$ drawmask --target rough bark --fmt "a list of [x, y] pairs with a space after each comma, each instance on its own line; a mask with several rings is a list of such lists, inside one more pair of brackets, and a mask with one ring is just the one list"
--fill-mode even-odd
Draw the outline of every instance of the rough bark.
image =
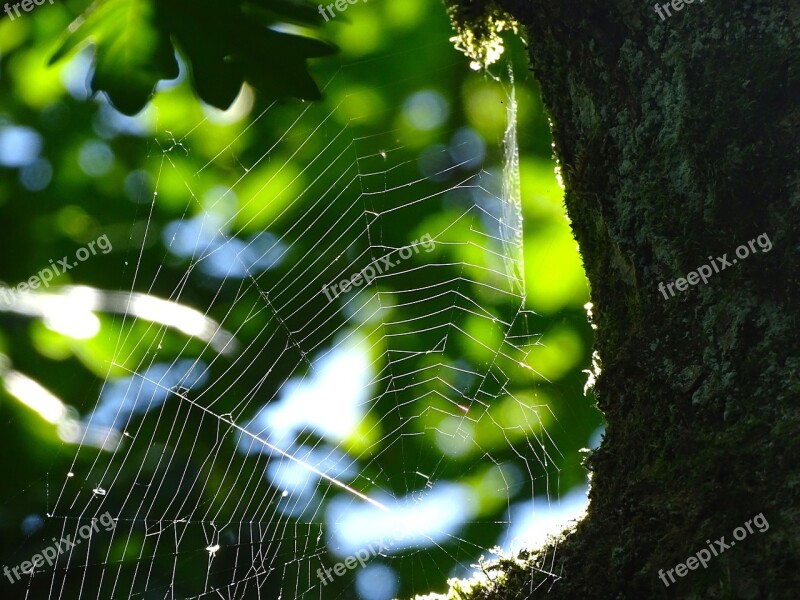
[[[592, 474], [589, 514], [575, 530], [550, 546], [523, 554], [524, 561], [505, 561], [495, 584], [455, 585], [450, 596], [476, 598], [699, 598], [796, 598], [800, 587], [800, 376], [796, 336], [799, 308], [798, 250], [800, 246], [800, 57], [798, 0], [736, 2], [696, 1], [661, 21], [652, 4], [624, 0], [548, 1], [503, 0], [494, 3], [451, 0], [456, 22], [480, 28], [482, 16], [499, 5], [517, 19], [529, 44], [532, 67], [551, 118], [556, 151], [566, 184], [566, 205], [591, 285], [600, 369], [594, 389], [608, 424], [604, 442], [588, 461]], [[767, 532], [752, 534], [666, 588], [657, 576], [722, 537], [732, 542], [732, 531], [761, 512], [771, 525]], [[735, 249], [766, 232], [773, 250], [754, 254], [667, 300], [658, 289], [717, 257], [736, 258]]]

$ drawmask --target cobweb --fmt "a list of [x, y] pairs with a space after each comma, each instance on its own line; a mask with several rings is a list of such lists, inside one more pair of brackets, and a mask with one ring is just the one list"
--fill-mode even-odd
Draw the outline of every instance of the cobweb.
[[[351, 86], [377, 59], [341, 66], [323, 87], [336, 104], [275, 103], [263, 109], [200, 170], [191, 154], [216, 122], [209, 116], [178, 139], [161, 130], [151, 150], [153, 189], [142, 209], [149, 233], [124, 270], [130, 286], [116, 298], [118, 336], [114, 368], [127, 374], [106, 379], [94, 409], [83, 416], [82, 438], [70, 473], [50, 474], [50, 516], [67, 536], [109, 513], [115, 525], [66, 552], [54, 569], [36, 572], [28, 584], [56, 599], [80, 584], [82, 598], [383, 598], [444, 590], [447, 577], [464, 575], [497, 544], [508, 546], [515, 519], [530, 519], [511, 510], [521, 500], [557, 498], [560, 453], [547, 432], [554, 419], [546, 398], [540, 398], [528, 352], [539, 340], [526, 309], [514, 88], [506, 81], [506, 139], [484, 143], [474, 131], [446, 120], [447, 102], [425, 87], [437, 70], [424, 64], [424, 48], [408, 58], [420, 61], [420, 93], [403, 98], [387, 80], [384, 95], [397, 99], [394, 106], [353, 111]], [[434, 139], [420, 150], [397, 129], [374, 130], [388, 109]], [[177, 183], [182, 189], [181, 215], [159, 231], [153, 215]], [[362, 273], [359, 284], [326, 293], [325, 288]], [[267, 139], [259, 125], [281, 123], [279, 133]], [[335, 564], [367, 555], [361, 563], [334, 571]], [[206, 189], [211, 173], [227, 185]]]

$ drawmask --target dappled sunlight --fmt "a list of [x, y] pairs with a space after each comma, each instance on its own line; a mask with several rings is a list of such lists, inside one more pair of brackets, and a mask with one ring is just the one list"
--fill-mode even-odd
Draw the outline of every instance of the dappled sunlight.
[[377, 545], [382, 539], [386, 544], [387, 552], [398, 553], [408, 549], [426, 547], [450, 541], [469, 518], [475, 515], [477, 506], [472, 490], [468, 486], [440, 481], [433, 489], [424, 489], [399, 498], [380, 497], [390, 510], [381, 512], [370, 506], [356, 505], [348, 498], [336, 498], [327, 506], [326, 519], [329, 525], [329, 547], [339, 556], [350, 555], [373, 544]]
[[510, 555], [517, 555], [521, 549], [535, 549], [543, 546], [550, 535], [556, 537], [561, 534], [569, 523], [582, 519], [588, 506], [587, 487], [580, 487], [571, 491], [560, 499], [552, 500], [541, 498], [519, 503], [512, 506], [508, 518], [509, 525], [508, 529], [498, 541], [498, 545]]
[[88, 424], [99, 425], [124, 431], [133, 416], [157, 409], [174, 395], [185, 393], [203, 385], [207, 378], [206, 365], [196, 361], [183, 360], [172, 364], [156, 364], [149, 367], [141, 373], [107, 383], [103, 390], [97, 407], [87, 418]]
[[13, 370], [2, 374], [5, 389], [8, 393], [49, 423], [57, 426], [57, 433], [60, 439], [71, 444], [80, 444], [110, 452], [115, 451], [119, 446], [121, 435], [116, 429], [90, 424], [85, 424], [80, 421], [78, 413], [73, 407], [69, 406], [36, 381], [17, 371]]
[[67, 416], [67, 407], [61, 400], [35, 381], [14, 370], [3, 375], [6, 390], [29, 408], [35, 411], [44, 419], [55, 425]]
[[[370, 396], [369, 383], [373, 376], [368, 358], [363, 349], [364, 342], [352, 341], [335, 348], [314, 361], [314, 370], [308, 377], [288, 380], [284, 385], [278, 398], [261, 410], [247, 427], [257, 433], [266, 432], [271, 443], [283, 448], [292, 446], [299, 435], [314, 435], [332, 442], [343, 442], [352, 434], [367, 411], [366, 403]], [[247, 452], [256, 450], [251, 441], [247, 441]]]
[[[14, 412], [53, 458], [47, 469], [48, 524], [80, 524], [95, 511], [108, 511], [118, 522], [114, 537], [31, 581], [36, 594], [46, 582], [66, 591], [90, 583], [103, 596], [163, 594], [166, 585], [176, 597], [338, 598], [385, 600], [443, 588], [450, 577], [465, 575], [498, 544], [509, 550], [534, 541], [573, 511], [571, 490], [583, 491], [584, 472], [579, 457], [599, 421], [582, 391], [592, 342], [582, 307], [588, 296], [545, 135], [517, 138], [517, 132], [546, 131], [540, 96], [517, 61], [521, 47], [492, 45], [483, 59], [510, 58], [491, 70], [477, 73], [447, 39], [453, 34], [444, 9], [423, 0], [354, 3], [327, 20], [326, 33], [342, 52], [315, 61], [295, 60], [294, 43], [308, 56], [324, 56], [331, 47], [298, 34], [314, 30], [315, 6], [297, 17], [309, 23], [273, 23], [263, 49], [244, 33], [268, 11], [233, 15], [243, 35], [224, 37], [239, 59], [202, 69], [202, 52], [214, 50], [182, 28], [151, 57], [148, 46], [114, 60], [154, 61], [155, 97], [129, 95], [142, 81], [122, 79], [101, 60], [127, 26], [143, 30], [129, 39], [152, 43], [159, 34], [147, 11], [174, 9], [166, 3], [109, 23], [93, 47], [69, 55], [39, 85], [19, 79], [36, 57], [24, 52], [9, 59], [22, 97], [39, 103], [41, 120], [14, 114], [0, 128], [21, 127], [28, 146], [0, 160], [27, 212], [0, 192], [0, 204], [21, 227], [6, 249], [37, 238], [42, 248], [2, 274], [7, 281], [26, 281], [38, 266], [104, 234], [114, 248], [45, 288], [18, 292], [1, 310], [0, 348], [36, 386], [15, 384]], [[273, 100], [285, 85], [309, 100], [319, 88], [321, 101]], [[64, 6], [40, 12], [58, 30]], [[201, 21], [216, 32], [217, 22], [199, 10], [184, 22]]]
[[[46, 321], [79, 333], [83, 338], [94, 325], [94, 321], [84, 313], [101, 312], [123, 314], [171, 327], [189, 336], [196, 337], [208, 343], [218, 352], [231, 353], [236, 350], [236, 342], [233, 336], [212, 319], [192, 308], [175, 302], [140, 293], [109, 292], [85, 286], [67, 286], [47, 292], [26, 292], [15, 294], [15, 300], [3, 309], [25, 315], [43, 317]], [[75, 314], [79, 321], [71, 325], [61, 325], [72, 318]]]

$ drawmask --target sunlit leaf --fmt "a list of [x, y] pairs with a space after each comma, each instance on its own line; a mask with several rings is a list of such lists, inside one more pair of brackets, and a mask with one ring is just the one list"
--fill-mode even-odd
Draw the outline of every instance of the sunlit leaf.
[[299, 34], [282, 32], [268, 26], [288, 22], [318, 23], [307, 5], [286, 0], [274, 3], [266, 17], [263, 4], [237, 0], [223, 6], [210, 0], [161, 2], [150, 0], [104, 0], [93, 5], [67, 36], [51, 59], [51, 63], [59, 61], [90, 41], [96, 45], [96, 57], [91, 85], [93, 92], [105, 91], [118, 109], [127, 114], [134, 114], [141, 110], [152, 96], [159, 81], [173, 79], [180, 73], [174, 50], [179, 49], [187, 58], [197, 93], [205, 102], [222, 109], [230, 106], [246, 80], [267, 97], [296, 97], [308, 100], [318, 99], [321, 93], [307, 70], [306, 59], [332, 54], [336, 49], [331, 44]]

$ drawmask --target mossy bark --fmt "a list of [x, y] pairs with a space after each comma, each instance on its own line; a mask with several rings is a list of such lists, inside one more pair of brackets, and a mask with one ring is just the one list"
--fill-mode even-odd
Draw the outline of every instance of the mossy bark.
[[[631, 0], [450, 2], [458, 23], [476, 25], [488, 11], [500, 7], [515, 17], [527, 37], [533, 69], [554, 127], [552, 131], [566, 186], [566, 205], [591, 284], [600, 368], [594, 391], [608, 424], [604, 442], [588, 461], [592, 474], [589, 516], [558, 544], [529, 552], [522, 563], [506, 561], [497, 582], [450, 594], [454, 597], [485, 598], [720, 598], [797, 598], [800, 588], [800, 357], [796, 340], [800, 313], [799, 257], [800, 241], [800, 0], [697, 1], [661, 20], [651, 4]], [[666, 588], [658, 576], [724, 536], [729, 545], [736, 529], [762, 512], [770, 529], [754, 532]], [[666, 300], [659, 288], [726, 254], [732, 265]], [[773, 248], [765, 253], [756, 242], [746, 258], [737, 258], [736, 249], [765, 233]]]

